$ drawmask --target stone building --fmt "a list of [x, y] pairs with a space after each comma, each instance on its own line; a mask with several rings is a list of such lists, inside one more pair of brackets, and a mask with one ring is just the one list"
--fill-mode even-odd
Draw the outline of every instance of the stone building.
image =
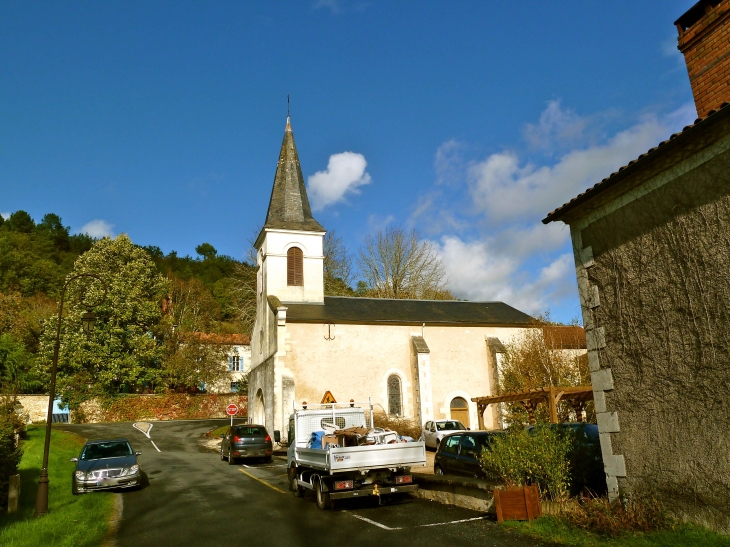
[[730, 100], [730, 0], [702, 0], [677, 20], [679, 50], [684, 53], [700, 118], [548, 215], [542, 222], [562, 221], [570, 227], [604, 462], [610, 494], [651, 494], [680, 517], [730, 533], [730, 335], [730, 108], [726, 101]]
[[[257, 254], [257, 314], [252, 336], [252, 365], [249, 380], [249, 418], [286, 434], [285, 423], [295, 401], [319, 404], [328, 391], [339, 402], [373, 400], [376, 407], [391, 414], [414, 419], [422, 423], [427, 420], [458, 417], [474, 428], [478, 422], [476, 405], [471, 398], [495, 393], [498, 347], [532, 323], [530, 316], [501, 302], [426, 301], [336, 297], [324, 296], [323, 253], [324, 229], [312, 216], [290, 124], [288, 118], [265, 224], [255, 243]], [[499, 425], [496, 414], [491, 413], [485, 420], [486, 426], [493, 428]]]

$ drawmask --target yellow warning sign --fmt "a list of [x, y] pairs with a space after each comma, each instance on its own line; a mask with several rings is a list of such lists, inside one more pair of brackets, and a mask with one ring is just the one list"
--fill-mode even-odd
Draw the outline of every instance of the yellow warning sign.
[[329, 404], [336, 403], [336, 401], [334, 397], [330, 391], [328, 389], [324, 395], [322, 399], [321, 404]]

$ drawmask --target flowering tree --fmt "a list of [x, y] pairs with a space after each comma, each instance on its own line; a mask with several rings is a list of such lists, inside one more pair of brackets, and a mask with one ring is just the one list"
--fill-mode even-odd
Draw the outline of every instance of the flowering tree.
[[[100, 395], [112, 395], [122, 392], [138, 392], [155, 385], [160, 367], [163, 350], [155, 335], [162, 316], [161, 301], [169, 290], [169, 282], [159, 273], [148, 253], [133, 244], [127, 235], [120, 235], [114, 239], [104, 238], [96, 242], [91, 249], [76, 260], [72, 275], [93, 274], [100, 277], [106, 286], [106, 297], [104, 285], [89, 277], [78, 278], [69, 285], [65, 307], [67, 311], [62, 324], [58, 379], [59, 394], [73, 408], [84, 400]], [[41, 340], [40, 370], [47, 376], [53, 348], [56, 323], [55, 317], [47, 322]], [[94, 310], [98, 320], [93, 332], [87, 335], [82, 328], [81, 317], [87, 309], [83, 302], [101, 302]]]

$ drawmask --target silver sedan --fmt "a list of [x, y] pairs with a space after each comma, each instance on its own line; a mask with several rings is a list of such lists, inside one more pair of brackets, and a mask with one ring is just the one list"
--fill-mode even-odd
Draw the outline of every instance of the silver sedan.
[[426, 422], [423, 429], [423, 437], [427, 448], [437, 449], [442, 438], [446, 435], [455, 431], [465, 430], [469, 429], [458, 420], [437, 420]]

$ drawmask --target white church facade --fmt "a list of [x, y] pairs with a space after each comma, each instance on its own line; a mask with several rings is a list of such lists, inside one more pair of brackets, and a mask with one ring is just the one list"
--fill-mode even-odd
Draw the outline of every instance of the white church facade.
[[[265, 224], [257, 239], [257, 315], [251, 338], [251, 369], [249, 377], [249, 419], [286, 434], [286, 423], [294, 402], [320, 403], [328, 390], [338, 402], [363, 401], [371, 397], [377, 409], [422, 423], [435, 419], [456, 418], [473, 429], [478, 425], [477, 408], [471, 398], [496, 394], [498, 360], [502, 345], [531, 324], [532, 317], [502, 302], [425, 301], [324, 296], [323, 239], [326, 231], [312, 216], [289, 119], [288, 118]], [[499, 417], [494, 410], [484, 416], [486, 428], [499, 428]]]

